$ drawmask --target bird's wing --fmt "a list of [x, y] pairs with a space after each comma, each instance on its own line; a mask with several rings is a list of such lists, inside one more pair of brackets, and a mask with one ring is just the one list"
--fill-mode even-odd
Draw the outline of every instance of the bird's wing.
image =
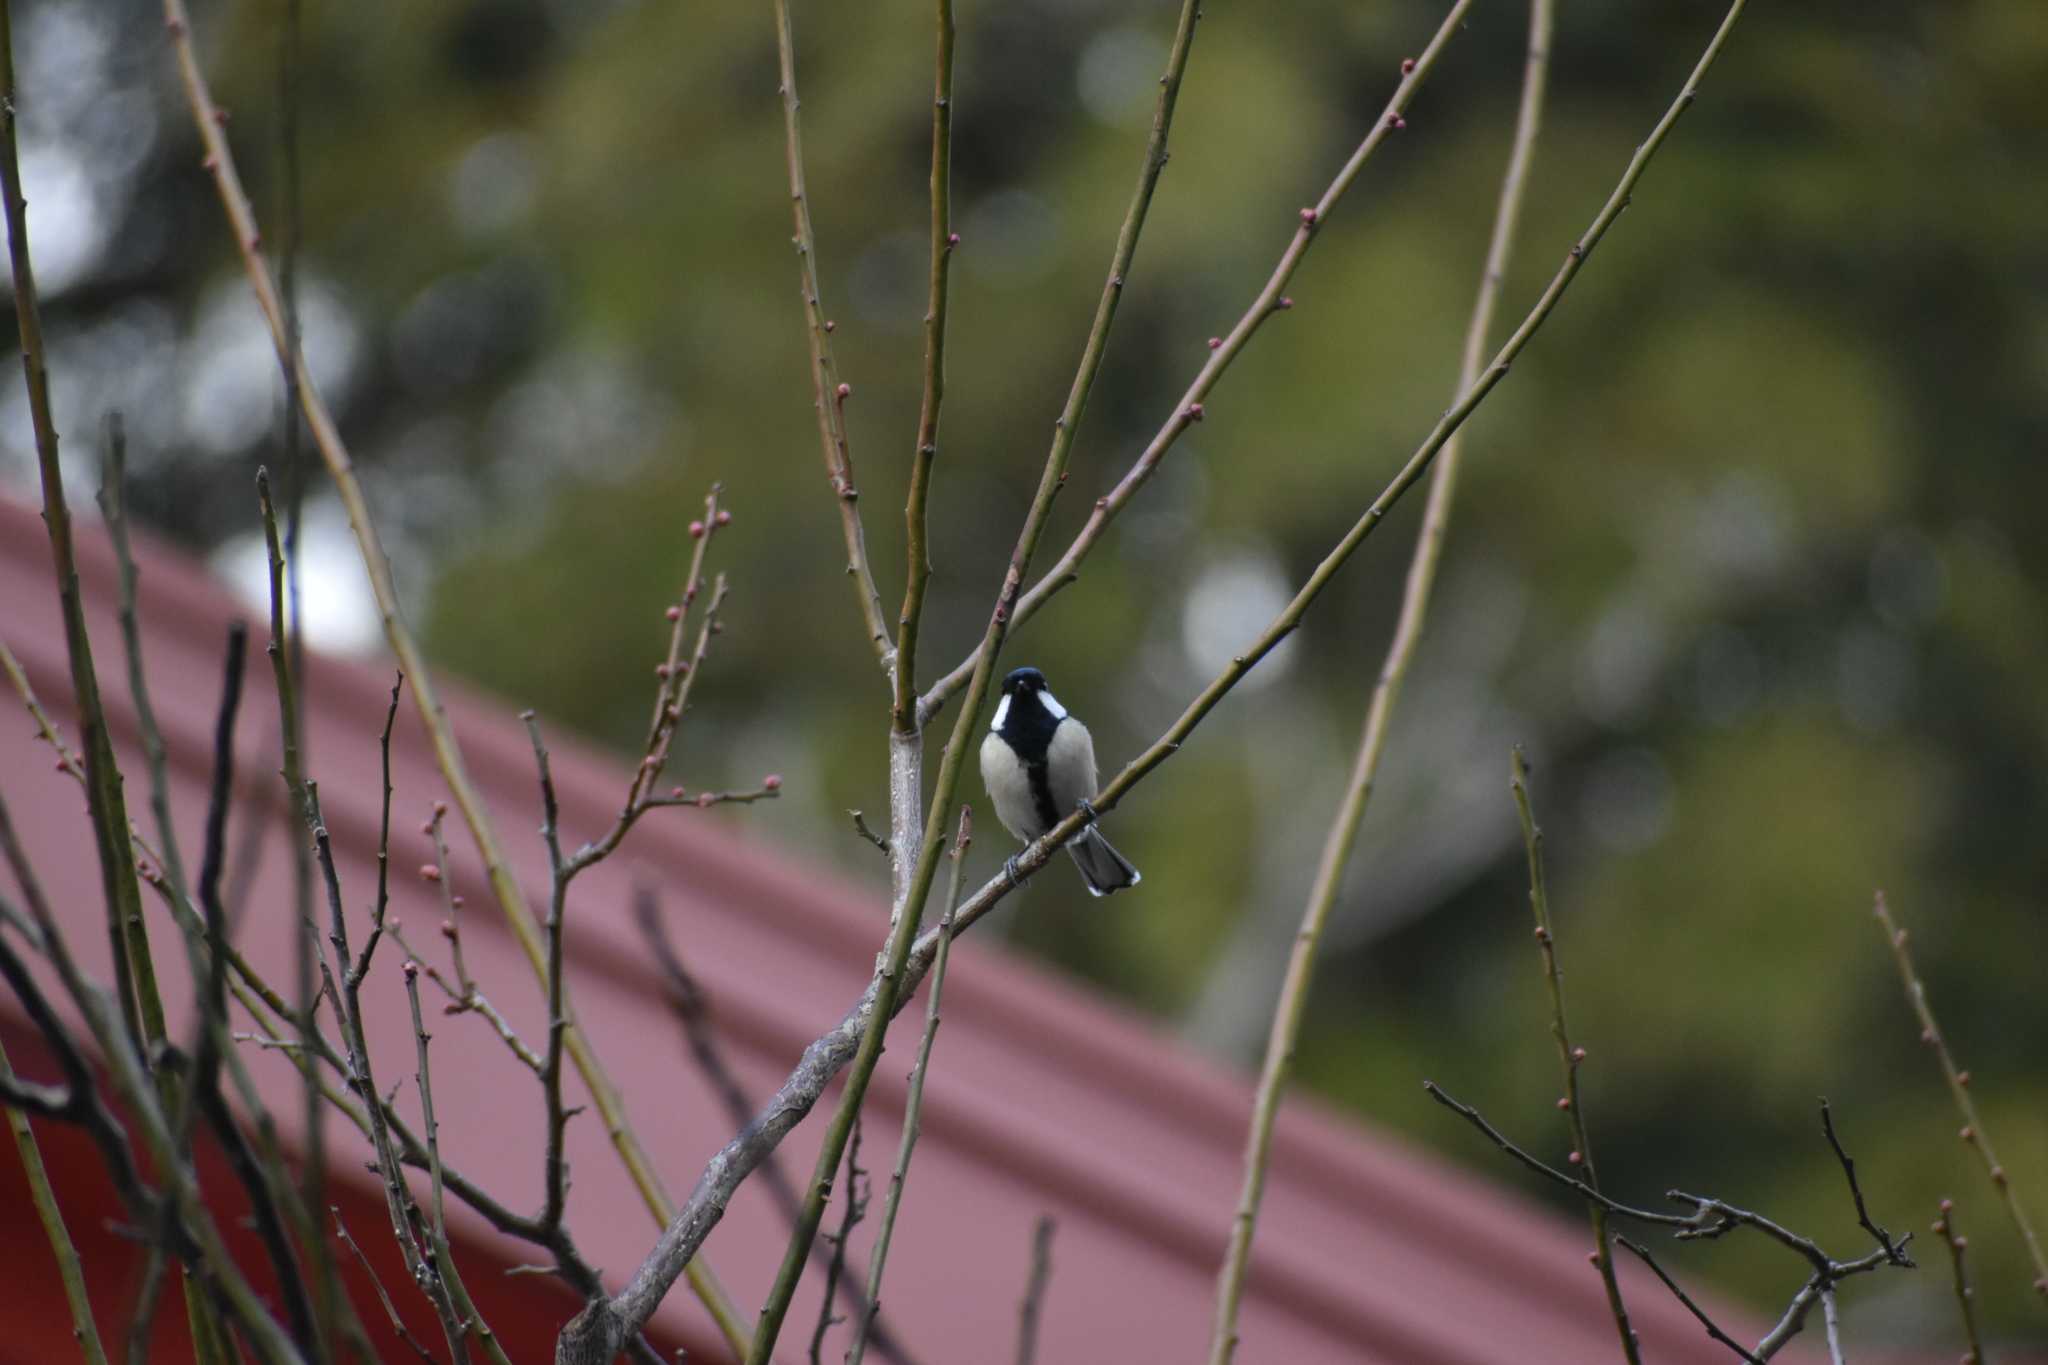
[[1063, 818], [1078, 806], [1080, 802], [1093, 796], [1097, 788], [1097, 770], [1091, 735], [1085, 726], [1069, 716], [1058, 724], [1048, 748], [1048, 768], [1052, 792], [1059, 816]]

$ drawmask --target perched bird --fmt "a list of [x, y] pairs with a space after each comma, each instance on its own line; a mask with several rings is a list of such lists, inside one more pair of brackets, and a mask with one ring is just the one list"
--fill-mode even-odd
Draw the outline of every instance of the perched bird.
[[[1094, 811], [1086, 802], [1096, 789], [1096, 764], [1090, 732], [1053, 697], [1040, 670], [1027, 667], [1014, 670], [1003, 681], [1002, 694], [979, 756], [984, 783], [1002, 824], [1025, 843], [1035, 841], [1077, 807], [1088, 814], [1091, 822], [1066, 846], [1093, 895], [1102, 896], [1140, 882], [1140, 872], [1105, 840], [1093, 823]], [[1016, 876], [1014, 855], [1006, 866], [1014, 884]]]

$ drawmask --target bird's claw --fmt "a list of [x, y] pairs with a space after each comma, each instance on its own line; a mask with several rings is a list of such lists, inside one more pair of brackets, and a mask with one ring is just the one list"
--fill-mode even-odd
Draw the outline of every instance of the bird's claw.
[[1098, 813], [1090, 800], [1082, 799], [1078, 804], [1078, 808], [1088, 819], [1091, 824], [1099, 819]]
[[1005, 876], [1011, 889], [1016, 891], [1021, 885], [1021, 879], [1018, 867], [1017, 855], [1012, 854], [1005, 862], [1004, 869]]

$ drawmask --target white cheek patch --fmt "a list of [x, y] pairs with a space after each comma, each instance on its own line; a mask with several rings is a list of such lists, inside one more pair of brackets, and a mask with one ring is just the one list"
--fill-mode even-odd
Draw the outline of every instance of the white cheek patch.
[[1010, 694], [1004, 694], [1000, 700], [992, 721], [990, 728], [992, 732], [999, 732], [1004, 726], [1011, 702]]
[[1047, 713], [1057, 720], [1067, 718], [1068, 712], [1048, 690], [1041, 690], [1038, 695], [1041, 704]]

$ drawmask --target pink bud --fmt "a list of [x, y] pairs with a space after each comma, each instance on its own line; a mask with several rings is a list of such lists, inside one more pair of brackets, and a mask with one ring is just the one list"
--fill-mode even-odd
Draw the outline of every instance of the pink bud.
[[1222, 344], [1222, 338], [1213, 336], [1208, 339], [1207, 345], [1212, 351], [1220, 348]]
[[420, 969], [417, 962], [408, 958], [403, 964], [402, 969], [408, 981], [416, 980]]
[[1574, 1150], [1569, 1153], [1567, 1158], [1568, 1164], [1576, 1166], [1582, 1164], [1583, 1158], [1581, 1152]]
[[828, 333], [834, 332], [836, 328], [836, 321], [832, 320], [826, 320], [823, 324], [823, 330]]
[[1406, 119], [1401, 115], [1397, 113], [1389, 115], [1387, 122], [1388, 126], [1396, 130], [1406, 129]]
[[693, 539], [702, 538], [705, 533], [705, 527], [703, 522], [699, 520], [694, 520], [689, 523], [688, 532]]
[[716, 524], [721, 527], [730, 525], [732, 521], [732, 516], [730, 512], [725, 510], [720, 510], [716, 515], [715, 520]]
[[682, 612], [680, 606], [672, 605], [665, 609], [665, 615], [666, 619], [672, 622], [680, 619]]
[[1571, 1059], [1575, 1062], [1582, 1062], [1586, 1059], [1587, 1053], [1586, 1049], [1582, 1046], [1572, 1048]]
[[446, 815], [448, 807], [446, 802], [442, 800], [435, 800], [433, 807], [434, 814], [438, 817]]
[[685, 789], [681, 786], [676, 786], [671, 789], [670, 795], [671, 799], [681, 801], [685, 796]]
[[466, 903], [463, 894], [457, 893], [450, 896], [450, 902], [453, 907], [460, 908]]
[[671, 674], [671, 669], [669, 665], [664, 662], [655, 667], [656, 676], [661, 679], [667, 679]]
[[837, 387], [836, 393], [839, 398], [843, 400], [850, 397], [853, 392], [852, 386], [848, 383], [842, 381]]
[[700, 793], [696, 799], [696, 803], [699, 808], [708, 808], [714, 804], [715, 799], [712, 793]]
[[1941, 1213], [1945, 1215], [1951, 1212], [1953, 1208], [1953, 1200], [1944, 1197], [1939, 1204], [1939, 1209]]
[[1300, 219], [1304, 225], [1313, 226], [1318, 220], [1319, 215], [1315, 207], [1304, 207], [1300, 212]]
[[1288, 296], [1282, 296], [1279, 300], [1277, 306], [1283, 310], [1291, 309], [1294, 305], [1292, 298]]
[[458, 934], [458, 928], [452, 920], [443, 920], [440, 926], [440, 932], [445, 938], [454, 939]]
[[763, 781], [764, 790], [772, 792], [777, 791], [781, 788], [783, 780], [779, 774], [768, 774]]
[[1974, 1129], [1971, 1125], [1966, 1125], [1959, 1131], [1959, 1136], [1963, 1142], [1969, 1143], [1975, 1141], [1975, 1134]]
[[1187, 409], [1187, 414], [1190, 420], [1198, 422], [1203, 420], [1205, 410], [1201, 403], [1192, 403]]
[[431, 863], [421, 864], [418, 875], [424, 880], [431, 882], [437, 882], [441, 880], [442, 873], [438, 865]]
[[961, 239], [958, 233], [950, 233], [948, 239], [948, 246], [959, 246]]
[[1559, 1097], [1556, 1103], [1556, 1108], [1562, 1111], [1568, 1111], [1571, 1107], [1571, 1102], [1569, 1097]]
[[1587, 1253], [1587, 1259], [1589, 1264], [1597, 1268], [1601, 1262], [1601, 1258], [1599, 1252], [1595, 1251]]
[[1966, 1070], [1958, 1072], [1956, 1079], [1958, 1085], [1966, 1088], [1970, 1085], [1971, 1079], [1971, 1073]]
[[1411, 74], [1416, 69], [1416, 61], [1412, 58], [1406, 58], [1401, 62], [1400, 69], [1403, 75]]

